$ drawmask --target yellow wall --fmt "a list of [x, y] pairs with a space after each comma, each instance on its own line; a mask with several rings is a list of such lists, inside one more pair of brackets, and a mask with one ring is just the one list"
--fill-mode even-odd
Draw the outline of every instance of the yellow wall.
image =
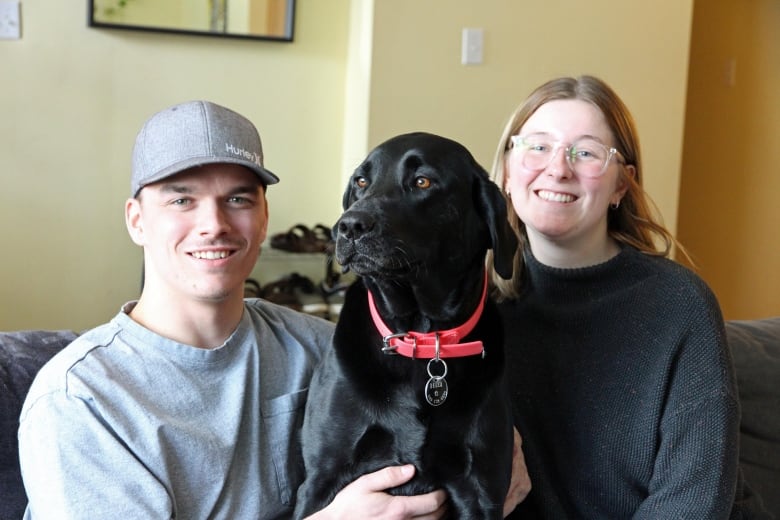
[[124, 226], [123, 205], [129, 191], [130, 154], [136, 132], [148, 116], [172, 103], [204, 97], [243, 112], [258, 125], [263, 140], [268, 168], [278, 173], [283, 181], [269, 190], [272, 230], [285, 229], [294, 223], [333, 222], [340, 212], [341, 180], [341, 138], [344, 108], [345, 62], [349, 17], [349, 0], [299, 0], [294, 44], [87, 28], [86, 2], [80, 0], [22, 1], [23, 37], [17, 41], [0, 41], [0, 177], [3, 181], [0, 190], [0, 330], [28, 328], [88, 328], [110, 319], [124, 301], [137, 297], [142, 255], [129, 239]]
[[699, 0], [695, 4], [691, 45], [691, 56], [679, 215], [679, 237], [692, 253], [701, 275], [713, 286], [727, 319], [744, 319], [780, 315], [780, 204], [780, 100], [780, 3], [776, 0], [754, 0], [743, 2], [728, 0]]
[[[5, 182], [0, 194], [0, 234], [4, 251], [0, 279], [0, 328], [86, 328], [108, 320], [123, 302], [137, 295], [142, 257], [125, 232], [121, 208], [129, 190], [129, 157], [135, 133], [147, 116], [169, 104], [193, 98], [208, 98], [239, 110], [256, 122], [264, 139], [268, 167], [282, 176], [282, 183], [269, 189], [272, 233], [298, 222], [331, 224], [339, 214], [343, 179], [373, 145], [399, 132], [425, 129], [461, 140], [487, 168], [492, 158], [494, 144], [510, 111], [536, 85], [554, 76], [593, 73], [605, 78], [619, 91], [637, 117], [645, 153], [647, 185], [672, 229], [676, 225], [689, 37], [693, 0], [555, 1], [533, 3], [498, 0], [298, 0], [293, 44], [88, 29], [83, 1], [23, 0], [23, 40], [0, 43], [3, 77], [0, 101], [0, 174]], [[461, 28], [480, 27], [485, 31], [485, 63], [477, 66], [460, 66]]]
[[[557, 75], [596, 74], [609, 82], [622, 96], [637, 119], [645, 159], [646, 185], [659, 207], [669, 228], [675, 229], [676, 219], [692, 0], [620, 0], [559, 0], [533, 3], [504, 0], [480, 0], [478, 13], [472, 0], [377, 0], [375, 8], [374, 48], [369, 131], [369, 144], [373, 145], [392, 134], [415, 129], [425, 129], [461, 140], [484, 166], [490, 166], [498, 137], [510, 113], [534, 87]], [[460, 40], [462, 27], [484, 28], [485, 51], [483, 65], [467, 66], [460, 65]]]

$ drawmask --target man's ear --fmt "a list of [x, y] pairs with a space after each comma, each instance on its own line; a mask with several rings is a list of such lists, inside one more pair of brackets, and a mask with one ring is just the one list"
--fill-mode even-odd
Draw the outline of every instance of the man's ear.
[[129, 234], [134, 243], [140, 246], [144, 246], [144, 237], [142, 213], [140, 200], [136, 198], [130, 198], [126, 200], [125, 209], [125, 216], [126, 226]]
[[260, 243], [265, 242], [267, 236], [267, 232], [269, 223], [269, 213], [268, 200], [266, 196], [264, 191], [262, 194], [263, 199], [264, 211], [263, 225], [261, 233]]

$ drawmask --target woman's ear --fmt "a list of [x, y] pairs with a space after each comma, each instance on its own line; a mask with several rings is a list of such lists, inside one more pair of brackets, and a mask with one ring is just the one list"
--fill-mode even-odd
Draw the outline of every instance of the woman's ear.
[[[625, 165], [624, 170], [625, 168], [625, 174], [628, 178], [635, 179], [636, 175], [636, 168], [634, 165], [630, 164], [629, 165]], [[625, 178], [624, 181], [625, 183]]]
[[141, 203], [139, 199], [135, 198], [130, 198], [126, 200], [125, 209], [125, 216], [126, 226], [129, 234], [134, 243], [140, 246], [144, 246], [144, 236], [141, 211]]
[[619, 203], [625, 195], [629, 188], [629, 182], [631, 179], [635, 179], [636, 173], [636, 169], [634, 165], [624, 165], [622, 173], [618, 177], [614, 196], [617, 200], [613, 200], [613, 204], [615, 202]]
[[509, 161], [508, 154], [505, 152], [503, 160], [503, 170], [502, 168], [503, 173], [502, 177], [503, 177], [502, 181], [503, 185], [501, 188], [504, 193], [509, 194], [511, 189], [509, 188], [510, 182], [510, 176]]

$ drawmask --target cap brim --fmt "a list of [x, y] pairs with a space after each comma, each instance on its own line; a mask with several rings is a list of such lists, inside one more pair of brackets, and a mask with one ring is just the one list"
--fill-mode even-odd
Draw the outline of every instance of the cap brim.
[[184, 160], [170, 165], [144, 181], [144, 184], [137, 188], [135, 195], [144, 187], [192, 168], [209, 164], [216, 164], [220, 163], [241, 165], [247, 168], [256, 174], [265, 186], [278, 183], [280, 179], [275, 174], [253, 162], [240, 159], [234, 159], [223, 157], [217, 157], [207, 156], [205, 157], [190, 157]]

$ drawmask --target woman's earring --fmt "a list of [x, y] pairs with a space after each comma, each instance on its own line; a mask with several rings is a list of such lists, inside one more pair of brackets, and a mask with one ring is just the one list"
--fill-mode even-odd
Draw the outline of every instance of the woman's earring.
[[616, 210], [619, 208], [620, 204], [621, 201], [619, 199], [617, 202], [613, 203], [610, 204], [610, 208], [614, 210]]

